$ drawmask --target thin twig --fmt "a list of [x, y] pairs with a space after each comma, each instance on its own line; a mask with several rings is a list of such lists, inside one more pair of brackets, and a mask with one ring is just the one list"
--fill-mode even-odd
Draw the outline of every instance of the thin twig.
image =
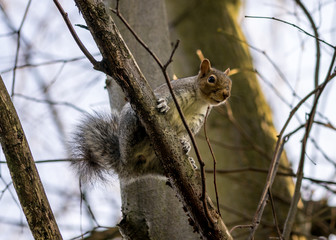
[[[310, 140], [318, 151], [320, 152], [327, 161], [336, 167], [336, 162], [331, 159], [321, 148], [314, 139], [310, 137]], [[289, 138], [294, 134], [298, 132], [298, 131], [302, 129], [306, 126], [306, 122], [305, 124], [302, 124], [295, 129], [289, 133], [285, 135], [285, 138]], [[332, 126], [331, 123], [325, 123], [318, 121], [313, 121], [315, 124], [324, 126], [333, 130], [336, 130], [335, 127]]]
[[[270, 80], [266, 79], [266, 78], [261, 72], [256, 69], [251, 69], [263, 82], [271, 88], [276, 96], [291, 109], [293, 107], [291, 103], [288, 101], [286, 96], [284, 96], [283, 91], [273, 84]], [[288, 86], [291, 90], [292, 97], [293, 96], [299, 98], [299, 97], [293, 88], [289, 85]], [[285, 82], [287, 82], [287, 79], [284, 79]]]
[[[71, 240], [75, 240], [82, 239], [80, 240], [91, 239], [93, 238], [87, 237], [84, 238], [84, 236], [89, 234], [90, 232], [91, 234], [99, 231], [95, 231], [98, 229], [103, 229], [107, 230], [112, 228], [111, 227], [103, 226], [96, 226], [98, 227], [93, 227], [93, 228], [89, 230], [84, 233], [83, 233], [78, 236], [68, 239]], [[118, 228], [116, 227], [113, 228], [117, 231], [115, 232], [119, 232]], [[120, 236], [119, 234], [118, 237]], [[101, 232], [100, 230], [99, 232]], [[116, 237], [115, 235], [114, 237]]]
[[57, 8], [61, 14], [70, 32], [78, 46], [86, 57], [87, 57], [90, 62], [91, 62], [95, 69], [99, 70], [100, 68], [100, 63], [97, 61], [95, 59], [91, 54], [86, 48], [79, 38], [70, 21], [68, 17], [68, 15], [64, 10], [58, 0], [53, 0]]
[[206, 125], [208, 116], [211, 108], [208, 106], [206, 114], [204, 120], [204, 124], [203, 129], [204, 127], [204, 132], [205, 138], [209, 148], [211, 154], [213, 159], [213, 178], [215, 193], [216, 198], [217, 210], [220, 216], [221, 216], [220, 208], [219, 204], [219, 200], [217, 187], [216, 174], [216, 163], [217, 163], [215, 155], [213, 150], [209, 139], [207, 134]]
[[232, 234], [233, 231], [237, 229], [248, 228], [253, 228], [253, 225], [249, 224], [251, 225], [238, 225], [233, 227], [229, 232]]
[[[270, 158], [270, 156], [264, 151], [265, 150], [258, 145], [254, 143], [256, 142], [253, 139], [244, 129], [238, 122], [235, 118], [232, 111], [231, 106], [228, 102], [227, 102], [225, 106], [227, 111], [227, 115], [229, 120], [240, 133], [249, 143], [253, 149], [254, 150], [266, 159], [269, 160]], [[222, 109], [217, 110], [217, 111], [221, 112]]]
[[[261, 49], [257, 47], [252, 45], [245, 40], [242, 39], [231, 33], [221, 30], [221, 28], [219, 32], [225, 35], [225, 36], [240, 42], [246, 45], [253, 50], [263, 55], [266, 59], [273, 67], [278, 74], [280, 78], [281, 78], [291, 91], [294, 96], [296, 96], [296, 94], [294, 88], [293, 88], [283, 72], [280, 67], [278, 67], [274, 60], [269, 56], [266, 51]], [[255, 72], [259, 74], [257, 71]]]
[[83, 212], [82, 214], [83, 210], [83, 206], [82, 208], [83, 203], [83, 199], [82, 195], [83, 196], [82, 184], [82, 180], [83, 179], [79, 178], [79, 182], [80, 198], [80, 228], [81, 238], [82, 240], [84, 235], [83, 233], [82, 218]]
[[163, 65], [159, 59], [156, 55], [147, 45], [136, 33], [123, 16], [120, 12], [119, 7], [119, 0], [117, 2], [116, 9], [111, 9], [111, 11], [115, 13], [123, 23], [126, 27], [136, 39], [151, 56], [161, 69], [170, 92], [173, 100], [181, 119], [184, 126], [190, 138], [196, 154], [198, 161], [200, 165], [201, 172], [202, 186], [202, 194], [201, 199], [203, 203], [204, 210], [208, 220], [212, 224], [214, 223], [214, 219], [212, 219], [211, 215], [208, 208], [206, 198], [206, 191], [205, 172], [204, 168], [205, 164], [201, 157], [200, 152], [197, 146], [196, 141], [191, 130], [190, 129], [186, 121], [182, 110], [179, 105], [176, 97], [173, 91], [169, 76], [168, 75], [166, 69], [168, 65], [172, 62], [172, 58], [178, 46], [179, 41], [177, 41], [169, 58], [166, 64]]
[[[54, 163], [65, 162], [69, 162], [79, 160], [77, 159], [72, 159], [69, 158], [65, 159], [53, 159], [43, 160], [39, 160], [33, 161], [36, 163], [34, 164], [47, 163]], [[7, 162], [5, 161], [0, 161], [0, 164], [7, 164]]]
[[336, 127], [333, 126], [330, 122], [326, 123], [324, 123], [320, 121], [315, 121], [313, 122], [319, 125], [321, 125], [325, 127], [336, 131]]
[[[86, 59], [86, 56], [79, 56], [81, 57], [76, 57], [68, 59], [59, 59], [48, 61], [37, 63], [28, 63], [21, 65], [16, 66], [16, 69], [31, 68], [39, 67], [49, 65], [61, 63], [66, 63], [83, 60], [84, 59]], [[8, 68], [1, 71], [0, 74], [3, 74], [14, 70], [14, 68], [12, 67], [10, 68]], [[99, 54], [95, 53], [97, 54], [93, 54], [93, 56], [97, 56], [101, 55]]]
[[[99, 225], [100, 227], [100, 225], [97, 220], [95, 216], [87, 199], [86, 198], [86, 194], [83, 190], [82, 188], [82, 184], [81, 184], [80, 185], [80, 189], [81, 203], [82, 206], [82, 200], [85, 204], [88, 212], [91, 217], [91, 218], [98, 228]], [[81, 181], [80, 179], [80, 184], [81, 182]]]
[[274, 222], [277, 232], [278, 235], [280, 240], [282, 240], [283, 239], [281, 233], [280, 228], [279, 230], [279, 225], [276, 212], [275, 209], [276, 209], [275, 206], [272, 193], [271, 190], [271, 188], [269, 188], [268, 191], [269, 198], [271, 203], [273, 218], [274, 218]]
[[[12, 181], [8, 183], [5, 183], [5, 187], [0, 191], [0, 200], [1, 200], [4, 194], [9, 188], [13, 183]], [[0, 178], [4, 181], [2, 177]]]
[[336, 170], [336, 161], [331, 159], [320, 147], [317, 143], [315, 139], [310, 137], [311, 138], [309, 138], [312, 143], [314, 146], [322, 155], [329, 163], [333, 165]]
[[17, 42], [16, 53], [14, 62], [13, 73], [12, 83], [11, 96], [13, 99], [15, 89], [16, 73], [17, 66], [18, 62], [19, 54], [21, 39], [21, 31], [23, 27], [23, 25], [25, 21], [29, 8], [32, 1], [30, 0], [29, 0], [24, 13], [23, 18], [22, 17], [21, 23], [18, 30], [17, 31]]
[[311, 25], [312, 28], [314, 32], [315, 42], [316, 50], [316, 54], [315, 73], [315, 79], [314, 84], [315, 82], [315, 88], [318, 86], [319, 82], [319, 78], [320, 60], [321, 56], [320, 45], [319, 36], [317, 28], [315, 23], [311, 15], [308, 11], [307, 9], [300, 0], [294, 0], [299, 6], [302, 10], [306, 16]]
[[[250, 172], [268, 173], [269, 170], [268, 169], [264, 169], [252, 167], [244, 167], [246, 168], [228, 169], [224, 170], [222, 169], [218, 169], [215, 171], [219, 174], [233, 174], [238, 173], [252, 171]], [[336, 185], [336, 182], [334, 181], [329, 181], [317, 179], [309, 177], [303, 177], [303, 179], [308, 180], [314, 183], [319, 184], [323, 184]], [[276, 176], [292, 177], [296, 178], [297, 176], [295, 173], [291, 172], [282, 172], [278, 171]], [[206, 173], [213, 173], [213, 169], [208, 169], [207, 168]]]
[[264, 189], [255, 214], [253, 219], [251, 232], [248, 238], [249, 240], [254, 239], [254, 235], [260, 223], [262, 215], [268, 199], [268, 191], [269, 189], [272, 185], [274, 181], [280, 160], [281, 154], [282, 154], [284, 145], [286, 141], [286, 139], [280, 139], [282, 140], [277, 142], [277, 147], [270, 165]]
[[[215, 145], [234, 151], [244, 151], [253, 150], [253, 148], [251, 147], [240, 146], [228, 144], [220, 141], [212, 140], [212, 144]], [[198, 133], [197, 138], [201, 140], [206, 140], [205, 137], [205, 136], [199, 134]]]
[[251, 18], [264, 19], [268, 19], [278, 21], [292, 26], [298, 29], [307, 35], [316, 39], [321, 42], [322, 42], [328, 46], [334, 48], [334, 46], [326, 41], [319, 38], [315, 38], [317, 37], [313, 35], [296, 25], [287, 21], [277, 18], [273, 17], [257, 16], [244, 16], [247, 18]]
[[61, 102], [53, 101], [45, 99], [39, 99], [32, 97], [28, 96], [18, 93], [17, 93], [13, 96], [17, 96], [23, 98], [27, 100], [33, 101], [39, 103], [46, 103], [52, 105], [60, 105], [70, 107], [82, 113], [86, 113], [86, 111], [85, 110], [78, 107], [71, 103], [67, 102]]

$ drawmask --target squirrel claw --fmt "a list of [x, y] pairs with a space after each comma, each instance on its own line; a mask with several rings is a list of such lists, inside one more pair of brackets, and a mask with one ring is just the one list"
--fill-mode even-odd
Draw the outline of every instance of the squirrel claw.
[[188, 140], [189, 139], [187, 139], [183, 137], [183, 138], [180, 139], [181, 145], [182, 143], [182, 148], [185, 154], [188, 154], [191, 149], [191, 146]]
[[170, 108], [167, 103], [166, 99], [162, 98], [159, 98], [157, 101], [158, 105], [157, 106], [158, 111], [162, 113], [164, 113], [168, 112], [168, 111]]
[[197, 169], [197, 166], [194, 159], [192, 157], [188, 157], [188, 161], [189, 160], [191, 164], [194, 169]]

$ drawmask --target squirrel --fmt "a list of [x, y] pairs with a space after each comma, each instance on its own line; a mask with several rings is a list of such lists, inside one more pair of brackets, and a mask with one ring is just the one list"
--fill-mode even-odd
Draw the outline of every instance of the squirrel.
[[[105, 115], [97, 113], [94, 115], [87, 115], [78, 127], [74, 135], [73, 151], [75, 159], [72, 163], [77, 169], [81, 179], [85, 181], [90, 180], [94, 177], [98, 177], [104, 179], [105, 173], [109, 174], [111, 170], [115, 173], [119, 175], [119, 178], [134, 177], [146, 174], [154, 174], [163, 175], [163, 169], [156, 157], [149, 138], [130, 104], [126, 103], [119, 114], [116, 110], [109, 115]], [[223, 72], [211, 67], [209, 59], [204, 59], [200, 65], [200, 70], [198, 75], [181, 79], [173, 80], [171, 84], [179, 105], [183, 112], [189, 127], [194, 135], [198, 132], [203, 124], [206, 114], [208, 106], [217, 106], [223, 104], [230, 97], [232, 81], [228, 76], [230, 68]], [[184, 153], [188, 155], [191, 148], [189, 141], [189, 137], [175, 106], [167, 84], [163, 84], [153, 91], [157, 99], [157, 109], [160, 113], [165, 114], [172, 128], [177, 134], [181, 143]]]

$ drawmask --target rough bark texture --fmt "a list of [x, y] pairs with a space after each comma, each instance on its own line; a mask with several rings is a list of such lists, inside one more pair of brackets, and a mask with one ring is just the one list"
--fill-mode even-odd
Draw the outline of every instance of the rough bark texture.
[[0, 140], [1, 144], [13, 182], [16, 191], [20, 201], [21, 206], [26, 217], [28, 224], [33, 235], [36, 240], [41, 240], [50, 239], [61, 240], [62, 238], [57, 225], [45, 193], [25, 136], [20, 122], [12, 102], [1, 77], [0, 78]]
[[[195, 53], [197, 49], [201, 49], [205, 57], [209, 58], [214, 66], [220, 69], [232, 68], [240, 71], [231, 77], [233, 82], [232, 89], [232, 95], [229, 101], [233, 116], [239, 125], [240, 129], [229, 121], [226, 112], [225, 106], [221, 109], [213, 111], [208, 122], [208, 134], [213, 143], [214, 150], [217, 157], [217, 170], [241, 169], [249, 167], [268, 169], [274, 148], [277, 133], [273, 125], [271, 112], [264, 98], [255, 74], [251, 71], [253, 67], [251, 58], [247, 46], [237, 39], [245, 40], [237, 22], [239, 1], [187, 1], [167, 0], [168, 15], [171, 27], [173, 40], [178, 37], [181, 41], [180, 48], [173, 63], [173, 67], [179, 77], [191, 74], [195, 69], [199, 60]], [[231, 227], [242, 224], [250, 224], [257, 207], [258, 202], [265, 183], [266, 173], [246, 172], [222, 175], [217, 173], [218, 194], [224, 220]], [[284, 222], [292, 192], [293, 184], [290, 178], [277, 177], [272, 189], [281, 229]], [[257, 239], [266, 239], [275, 233], [272, 213], [270, 205], [266, 209], [261, 226], [255, 237]], [[206, 164], [206, 169], [212, 169], [212, 158], [203, 139], [198, 139], [204, 158], [208, 160]], [[245, 239], [249, 232], [247, 228], [233, 231], [235, 239]], [[214, 195], [212, 175], [207, 175], [207, 183], [212, 199], [215, 199]], [[282, 154], [280, 170], [290, 168], [286, 155]], [[223, 143], [234, 147], [230, 148], [222, 147]]]
[[76, 0], [76, 3], [82, 13], [85, 20], [99, 48], [103, 58], [100, 69], [117, 80], [118, 83], [126, 94], [133, 108], [136, 112], [151, 139], [156, 153], [161, 162], [170, 181], [180, 197], [194, 222], [195, 226], [206, 239], [232, 239], [225, 225], [214, 209], [210, 199], [208, 197], [210, 212], [213, 222], [209, 222], [205, 214], [200, 197], [202, 192], [199, 175], [191, 167], [188, 158], [182, 154], [182, 149], [180, 145], [176, 140], [176, 134], [172, 133], [164, 117], [159, 115], [156, 110], [156, 100], [153, 93], [128, 50], [119, 33], [113, 21], [106, 13], [104, 3], [97, 1], [90, 1]]
[[[189, 240], [199, 238], [199, 234], [194, 231], [188, 220], [188, 216], [184, 210], [181, 201], [177, 198], [176, 193], [167, 183], [167, 178], [156, 176], [145, 176], [144, 178], [134, 179], [130, 182], [125, 179], [120, 179], [123, 218], [119, 225], [124, 234], [128, 236], [132, 239], [156, 239], [165, 240], [182, 239]], [[138, 35], [159, 58], [163, 62], [167, 61], [172, 50], [171, 48], [164, 0], [148, 0], [144, 1], [132, 0], [122, 0], [119, 5], [120, 11], [133, 29]], [[135, 38], [125, 26], [113, 13], [110, 13], [115, 20], [116, 24], [133, 55], [141, 70], [151, 86], [154, 89], [165, 82], [162, 71], [150, 55], [147, 50], [140, 45]], [[112, 110], [113, 109], [120, 109], [125, 102], [123, 93], [115, 81], [107, 85]], [[105, 1], [108, 9], [115, 9], [115, 1]]]

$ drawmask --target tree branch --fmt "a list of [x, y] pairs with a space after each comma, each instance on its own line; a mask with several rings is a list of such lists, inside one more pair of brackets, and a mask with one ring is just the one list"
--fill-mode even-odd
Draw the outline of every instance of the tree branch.
[[[216, 163], [217, 163], [215, 155], [209, 139], [207, 133], [207, 129], [206, 127], [208, 115], [209, 115], [210, 107], [208, 106], [206, 114], [204, 120], [203, 129], [204, 127], [204, 135], [208, 146], [213, 160], [213, 179], [215, 194], [216, 198], [217, 210], [219, 214], [220, 215], [221, 215], [219, 203], [219, 199], [218, 194], [216, 176]], [[204, 173], [206, 172], [205, 168], [204, 170], [203, 168]], [[201, 180], [204, 181], [205, 181], [205, 178]]]
[[292, 26], [296, 28], [301, 31], [307, 35], [316, 39], [316, 40], [321, 42], [332, 48], [334, 48], [335, 47], [331, 44], [322, 39], [318, 38], [314, 35], [308, 32], [296, 25], [287, 21], [277, 18], [273, 17], [269, 17], [255, 16], [244, 16], [247, 18], [265, 19], [268, 19], [278, 21]]
[[11, 92], [11, 96], [13, 97], [15, 89], [16, 73], [17, 66], [19, 57], [19, 53], [21, 42], [21, 31], [25, 22], [26, 17], [32, 1], [30, 0], [27, 5], [25, 10], [24, 15], [21, 21], [19, 28], [16, 33], [17, 33], [17, 44], [15, 57], [13, 70], [12, 87]]
[[50, 239], [61, 240], [62, 238], [45, 193], [26, 139], [19, 119], [0, 75], [0, 140], [3, 151], [6, 157], [7, 163], [13, 182], [16, 191], [31, 231], [35, 239]]
[[68, 15], [63, 9], [60, 3], [56, 0], [53, 1], [61, 14], [70, 32], [77, 44], [83, 53], [96, 69], [99, 69], [99, 65], [97, 61], [95, 59], [82, 43], [73, 27], [68, 17]]
[[307, 9], [304, 5], [300, 0], [294, 0], [302, 10], [306, 16], [311, 25], [312, 29], [313, 29], [315, 38], [316, 54], [315, 73], [314, 81], [315, 87], [315, 88], [318, 86], [319, 82], [319, 71], [320, 67], [321, 51], [320, 47], [319, 36], [318, 32], [317, 27], [311, 15]]

